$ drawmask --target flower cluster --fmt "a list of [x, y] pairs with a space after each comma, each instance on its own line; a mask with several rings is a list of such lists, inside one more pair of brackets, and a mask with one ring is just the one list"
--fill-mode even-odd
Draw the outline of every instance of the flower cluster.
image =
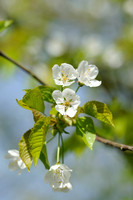
[[[95, 79], [98, 74], [98, 68], [94, 65], [89, 65], [87, 61], [82, 61], [79, 65], [77, 69], [74, 69], [74, 67], [72, 65], [64, 63], [59, 67], [57, 64], [53, 66], [52, 70], [53, 72], [53, 78], [55, 82], [55, 84], [60, 85], [63, 87], [68, 86], [69, 86], [75, 82], [75, 81], [73, 80], [78, 79], [79, 86], [80, 85], [85, 85], [91, 87], [96, 87], [100, 85], [101, 83], [102, 82]], [[58, 90], [55, 90], [52, 95], [57, 105], [55, 107], [56, 110], [63, 115], [67, 115], [70, 117], [74, 117], [77, 111], [78, 106], [80, 105], [80, 97], [77, 95], [76, 94], [74, 90], [67, 88], [62, 91], [62, 92]]]
[[[54, 65], [52, 69], [53, 73], [53, 78], [56, 84], [61, 86], [61, 90], [54, 90], [52, 94], [52, 96], [55, 101], [55, 108], [61, 115], [65, 115], [71, 118], [75, 116], [77, 112], [77, 110], [80, 104], [80, 98], [76, 93], [81, 86], [85, 85], [91, 87], [96, 87], [100, 85], [101, 83], [102, 82], [95, 79], [97, 77], [98, 73], [98, 68], [94, 65], [89, 65], [87, 61], [82, 61], [79, 65], [77, 69], [75, 69], [72, 65], [64, 63], [59, 67], [58, 65]], [[64, 129], [61, 131], [56, 127], [57, 128], [58, 138], [57, 158], [57, 162], [56, 164], [51, 166], [48, 172], [46, 173], [45, 178], [45, 182], [50, 184], [51, 188], [55, 191], [63, 192], [67, 192], [72, 189], [72, 185], [69, 181], [71, 174], [72, 170], [66, 165], [60, 163], [60, 141], [62, 141], [62, 147], [63, 145], [63, 139], [61, 134], [63, 133]], [[21, 174], [22, 170], [26, 168], [25, 164], [21, 159], [19, 155], [19, 151], [12, 149], [14, 150], [9, 150], [7, 154], [5, 156], [6, 159], [10, 159], [9, 168], [12, 171], [18, 171], [18, 174]], [[65, 88], [63, 91], [63, 87], [67, 87], [74, 83], [77, 78], [78, 86], [76, 90], [77, 91], [75, 91], [69, 88]], [[63, 150], [62, 151], [62, 163], [64, 163], [64, 159]], [[57, 114], [57, 118], [60, 120], [58, 116]]]

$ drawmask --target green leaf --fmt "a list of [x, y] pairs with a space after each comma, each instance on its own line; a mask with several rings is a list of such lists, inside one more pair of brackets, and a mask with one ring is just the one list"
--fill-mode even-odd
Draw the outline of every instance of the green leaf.
[[31, 133], [31, 130], [28, 130], [22, 137], [19, 143], [19, 151], [20, 157], [25, 164], [29, 172], [30, 172], [30, 168], [32, 163], [32, 156], [30, 152], [29, 137]]
[[40, 91], [42, 95], [43, 100], [50, 103], [55, 103], [55, 102], [52, 96], [53, 91], [57, 89], [53, 87], [44, 86], [40, 86], [38, 87], [37, 87]]
[[83, 108], [83, 112], [98, 119], [99, 120], [109, 125], [114, 126], [112, 114], [111, 112], [107, 106], [107, 105], [101, 102], [95, 101], [91, 101], [89, 102], [85, 104], [84, 104]]
[[[20, 106], [21, 105], [23, 107], [26, 105], [27, 106], [31, 109], [34, 109], [40, 112], [44, 113], [44, 102], [41, 94], [39, 89], [37, 88], [35, 88], [35, 89], [27, 91], [22, 100], [22, 102], [18, 102]], [[21, 104], [24, 103], [24, 106]], [[27, 109], [29, 108], [24, 107]]]
[[25, 109], [32, 110], [32, 108], [31, 108], [21, 100], [17, 100], [16, 98], [17, 103], [23, 108]]
[[33, 118], [36, 123], [39, 119], [44, 118], [44, 115], [42, 114], [38, 111], [34, 109], [32, 109], [33, 117]]
[[92, 150], [93, 145], [95, 141], [96, 135], [94, 134], [95, 132], [94, 125], [92, 119], [88, 117], [79, 117], [81, 118], [77, 118], [76, 125], [76, 133], [81, 136], [85, 144]]
[[40, 155], [40, 159], [44, 165], [46, 169], [49, 169], [50, 167], [48, 159], [47, 150], [45, 142], [44, 144]]
[[4, 21], [0, 21], [0, 32], [4, 30], [9, 26], [11, 25], [13, 21], [11, 20], [8, 20]]
[[51, 114], [49, 115], [56, 116], [58, 112], [55, 108], [54, 106], [53, 109], [52, 107], [49, 113]]
[[34, 160], [34, 163], [35, 167], [36, 167], [38, 160], [40, 156], [41, 151], [45, 140], [48, 127], [50, 123], [50, 117], [45, 117], [43, 118], [42, 118], [36, 122], [33, 128], [31, 129], [31, 133], [29, 139], [30, 147], [30, 151], [32, 156]]

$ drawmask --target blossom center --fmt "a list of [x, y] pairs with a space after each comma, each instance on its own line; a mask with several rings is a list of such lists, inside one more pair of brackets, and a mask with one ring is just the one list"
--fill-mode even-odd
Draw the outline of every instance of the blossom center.
[[61, 168], [57, 168], [59, 169], [56, 169], [55, 174], [57, 174], [59, 184], [60, 182], [61, 184], [64, 180], [63, 175], [63, 170]]
[[84, 76], [88, 76], [90, 69], [91, 68], [89, 68], [85, 71]]
[[64, 71], [60, 72], [62, 73], [62, 78], [61, 78], [63, 82], [63, 83], [69, 80], [68, 78], [68, 74], [67, 76]]
[[66, 101], [62, 104], [66, 107], [69, 107], [70, 106], [70, 102], [68, 101]]

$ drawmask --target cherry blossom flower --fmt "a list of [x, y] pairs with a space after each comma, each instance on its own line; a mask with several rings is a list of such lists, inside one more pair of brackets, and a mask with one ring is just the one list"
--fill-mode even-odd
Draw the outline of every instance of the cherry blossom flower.
[[80, 97], [74, 93], [76, 92], [71, 89], [67, 88], [62, 91], [62, 92], [58, 90], [53, 91], [52, 95], [57, 105], [56, 104], [55, 109], [63, 115], [68, 115], [70, 117], [74, 117], [75, 113], [76, 114], [78, 106], [80, 105]]
[[18, 175], [20, 175], [22, 173], [23, 169], [27, 168], [26, 167], [22, 160], [21, 159], [19, 155], [19, 151], [14, 149], [12, 150], [8, 150], [8, 153], [5, 155], [5, 159], [10, 159], [11, 160], [8, 166], [8, 168], [12, 171], [17, 171], [18, 169]]
[[64, 86], [68, 86], [72, 84], [73, 82], [74, 84], [74, 79], [78, 78], [77, 77], [77, 72], [73, 67], [72, 65], [64, 63], [62, 63], [60, 67], [57, 64], [53, 66], [52, 70], [53, 72], [53, 76], [55, 83], [55, 84]]
[[69, 192], [67, 191], [72, 190], [72, 186], [70, 182], [69, 181], [71, 175], [71, 171], [72, 171], [69, 167], [64, 164], [57, 164], [52, 166], [51, 166], [48, 172], [46, 173], [45, 178], [45, 182], [49, 184], [50, 184], [51, 188], [52, 186], [53, 191], [64, 192]]
[[96, 76], [97, 76], [99, 71], [97, 67], [94, 65], [90, 65], [89, 66], [88, 61], [86, 61], [82, 60], [77, 69], [78, 75], [78, 81], [81, 83], [87, 85], [85, 86], [93, 87], [97, 87], [101, 85], [101, 81], [95, 80]]

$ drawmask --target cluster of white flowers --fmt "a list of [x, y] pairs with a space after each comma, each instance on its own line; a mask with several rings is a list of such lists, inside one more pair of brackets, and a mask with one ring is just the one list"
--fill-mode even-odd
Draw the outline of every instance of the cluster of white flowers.
[[[95, 79], [98, 74], [98, 68], [94, 65], [90, 65], [89, 66], [88, 61], [82, 61], [79, 65], [77, 69], [73, 69], [75, 68], [71, 65], [66, 63], [61, 64], [60, 68], [57, 64], [53, 66], [52, 70], [53, 72], [53, 76], [55, 83], [55, 84], [63, 86], [63, 87], [68, 86], [69, 86], [75, 82], [75, 81], [73, 80], [78, 79], [79, 84], [85, 85], [91, 87], [96, 87], [100, 85], [101, 83], [102, 82]], [[77, 109], [80, 104], [80, 97], [77, 95], [76, 95], [74, 90], [67, 88], [62, 91], [62, 92], [58, 90], [55, 90], [52, 95], [57, 105], [55, 106], [56, 110], [62, 114], [63, 115], [67, 115], [70, 117], [74, 117], [77, 111]]]
[[[98, 74], [98, 68], [94, 65], [89, 65], [87, 61], [82, 61], [79, 65], [77, 69], [74, 69], [72, 65], [64, 63], [60, 66], [56, 65], [52, 68], [53, 72], [53, 76], [54, 80], [57, 85], [61, 85], [62, 87], [69, 86], [75, 82], [75, 79], [78, 79], [79, 86], [84, 85], [91, 87], [96, 87], [100, 85], [102, 81], [95, 80], [95, 79]], [[58, 191], [67, 192], [72, 189], [72, 185], [69, 181], [71, 175], [71, 171], [72, 171], [69, 167], [64, 164], [60, 164], [59, 160], [55, 165], [51, 166], [45, 177], [45, 182], [50, 184], [51, 188], [52, 186], [53, 191]], [[52, 96], [56, 103], [55, 109], [60, 113], [63, 115], [66, 115], [70, 117], [74, 117], [77, 111], [77, 109], [80, 104], [80, 98], [76, 93], [75, 91], [69, 88], [66, 88], [62, 91], [58, 90], [54, 90], [52, 94]], [[7, 154], [5, 156], [6, 159], [10, 159], [9, 168], [12, 172], [18, 170], [18, 174], [21, 174], [22, 170], [26, 168], [26, 166], [19, 156], [19, 152], [20, 151], [12, 149], [14, 150], [9, 150]]]

